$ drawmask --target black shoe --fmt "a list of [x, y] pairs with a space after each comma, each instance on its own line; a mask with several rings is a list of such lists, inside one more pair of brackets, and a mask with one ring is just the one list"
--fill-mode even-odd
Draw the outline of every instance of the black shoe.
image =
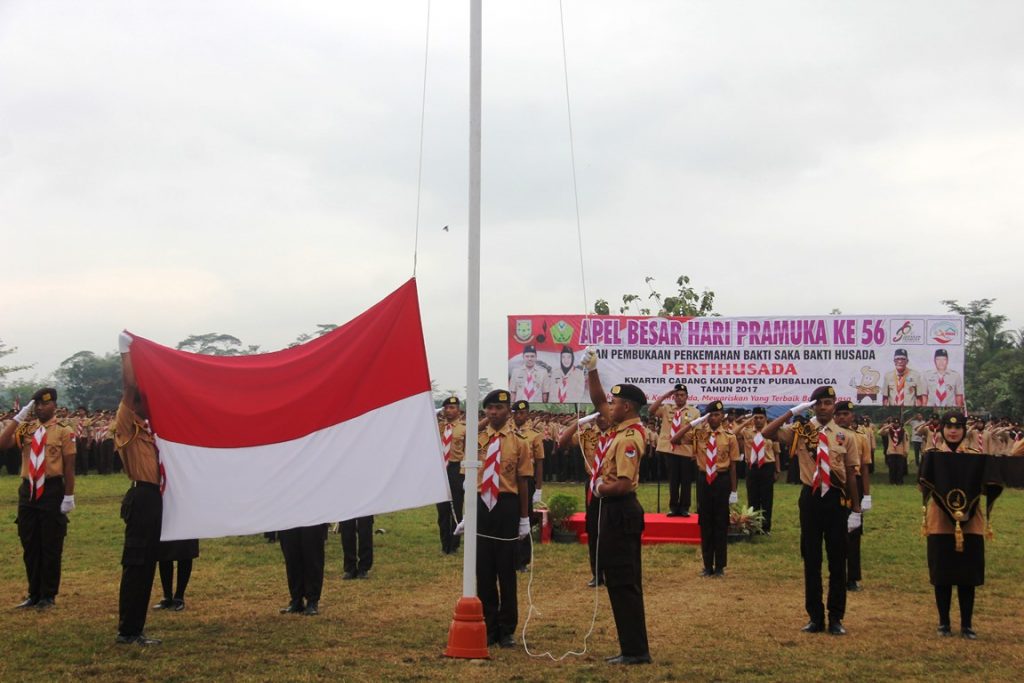
[[823, 623], [815, 620], [811, 620], [803, 627], [802, 627], [801, 631], [807, 633], [819, 633], [825, 630]]
[[287, 607], [280, 609], [280, 613], [284, 614], [299, 613], [303, 612], [304, 608], [303, 604], [301, 600], [295, 600], [290, 603]]
[[600, 585], [596, 577], [590, 580], [587, 585], [590, 588], [595, 588], [599, 585]]
[[846, 630], [843, 626], [841, 620], [835, 620], [829, 622], [828, 629], [828, 633], [832, 635], [840, 636], [848, 634]]
[[342, 576], [342, 580], [352, 580], [356, 578], [356, 573], [353, 571], [345, 571]]
[[46, 610], [55, 607], [55, 602], [54, 598], [42, 598], [36, 603], [35, 608], [41, 610]]
[[724, 578], [725, 574], [725, 573], [724, 569], [718, 569], [713, 573], [712, 578]]
[[857, 581], [849, 581], [847, 587], [847, 592], [858, 592], [862, 591], [862, 588]]
[[681, 512], [674, 510], [670, 510], [666, 515], [666, 517], [676, 517], [683, 516]]
[[26, 608], [33, 607], [38, 603], [38, 598], [32, 596], [28, 596], [24, 601], [15, 606], [15, 609], [22, 609]]
[[977, 639], [977, 633], [970, 627], [961, 627], [961, 638], [968, 639], [972, 640]]
[[488, 635], [487, 640], [487, 646], [489, 647], [497, 645], [499, 641], [498, 636]]
[[950, 625], [946, 624], [940, 624], [936, 630], [937, 635], [941, 637], [952, 637], [952, 633]]
[[172, 601], [172, 605], [171, 609], [174, 611], [183, 611], [185, 608], [185, 603], [183, 599], [177, 599], [177, 598]]
[[319, 614], [318, 607], [318, 601], [312, 600], [307, 602], [305, 609], [303, 610], [303, 614], [307, 616], [314, 616]]
[[154, 605], [152, 609], [156, 610], [171, 609], [173, 606], [173, 600], [165, 598], [160, 601]]
[[680, 516], [686, 518], [690, 517], [691, 513], [685, 510], [680, 512]]
[[704, 568], [699, 575], [700, 577], [704, 578], [713, 576], [714, 572], [710, 569], [708, 568]]
[[368, 579], [368, 572], [366, 571], [359, 571], [356, 575], [357, 580], [358, 579]]
[[514, 638], [510, 635], [503, 635], [498, 640], [498, 644], [500, 648], [506, 649], [515, 648], [516, 644]]
[[649, 664], [653, 662], [649, 654], [645, 654], [640, 656], [622, 655], [606, 660], [608, 664], [636, 665], [643, 664]]
[[127, 636], [119, 634], [116, 638], [116, 644], [136, 644], [142, 646], [160, 645], [162, 641], [158, 639], [148, 637], [144, 634], [140, 634], [135, 636]]

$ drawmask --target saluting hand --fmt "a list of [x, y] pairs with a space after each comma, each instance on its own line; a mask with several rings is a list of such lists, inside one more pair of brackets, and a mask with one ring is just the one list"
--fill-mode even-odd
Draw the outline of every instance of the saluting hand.
[[34, 406], [34, 400], [30, 400], [13, 418], [16, 423], [20, 424], [27, 420]]
[[791, 408], [790, 411], [794, 417], [799, 415], [803, 413], [811, 408], [815, 405], [816, 401], [808, 401], [799, 404]]

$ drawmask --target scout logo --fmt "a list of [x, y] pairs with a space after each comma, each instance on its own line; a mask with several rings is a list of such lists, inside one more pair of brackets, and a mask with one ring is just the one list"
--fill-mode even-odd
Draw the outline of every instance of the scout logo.
[[931, 340], [940, 344], [949, 344], [957, 341], [959, 337], [959, 328], [956, 324], [946, 321], [942, 321], [932, 324], [929, 333]]
[[526, 319], [524, 320], [517, 320], [516, 323], [514, 336], [517, 341], [524, 344], [533, 340], [532, 319]]
[[574, 330], [572, 326], [568, 324], [565, 320], [560, 320], [552, 326], [550, 331], [552, 339], [556, 344], [563, 345], [570, 344]]

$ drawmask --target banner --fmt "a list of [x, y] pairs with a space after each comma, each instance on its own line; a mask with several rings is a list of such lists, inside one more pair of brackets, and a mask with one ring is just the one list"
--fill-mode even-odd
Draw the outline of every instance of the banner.
[[198, 355], [170, 349], [134, 335], [130, 353], [138, 383], [148, 406], [165, 478], [162, 540], [172, 540], [249, 534], [307, 526], [416, 507], [449, 499], [422, 333], [415, 281], [410, 281], [352, 321], [308, 343], [268, 354], [227, 357]]
[[557, 403], [590, 403], [585, 374], [578, 365], [583, 350], [591, 344], [598, 349], [601, 383], [606, 389], [617, 383], [632, 383], [643, 389], [651, 399], [662, 395], [677, 383], [686, 385], [693, 403], [721, 400], [730, 404], [791, 404], [804, 401], [817, 386], [834, 385], [839, 397], [863, 405], [963, 407], [964, 323], [962, 315], [913, 315], [835, 316], [775, 318], [751, 317], [671, 318], [621, 316], [518, 315], [508, 316], [509, 389], [516, 400]]

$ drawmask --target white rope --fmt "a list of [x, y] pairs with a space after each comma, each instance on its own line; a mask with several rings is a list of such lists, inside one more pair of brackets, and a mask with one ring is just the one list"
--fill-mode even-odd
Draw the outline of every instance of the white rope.
[[589, 318], [589, 301], [587, 294], [583, 252], [583, 244], [580, 205], [578, 192], [573, 130], [567, 59], [563, 2], [559, 0], [559, 8], [561, 33], [564, 81], [565, 85], [567, 115], [573, 190], [580, 262], [581, 279], [584, 302], [584, 314]]
[[418, 162], [417, 185], [413, 265], [413, 278], [416, 276], [418, 256], [418, 236], [420, 220], [420, 214], [422, 183], [423, 153], [424, 144], [425, 112], [428, 66], [431, 1], [427, 0], [426, 29], [422, 94]]

